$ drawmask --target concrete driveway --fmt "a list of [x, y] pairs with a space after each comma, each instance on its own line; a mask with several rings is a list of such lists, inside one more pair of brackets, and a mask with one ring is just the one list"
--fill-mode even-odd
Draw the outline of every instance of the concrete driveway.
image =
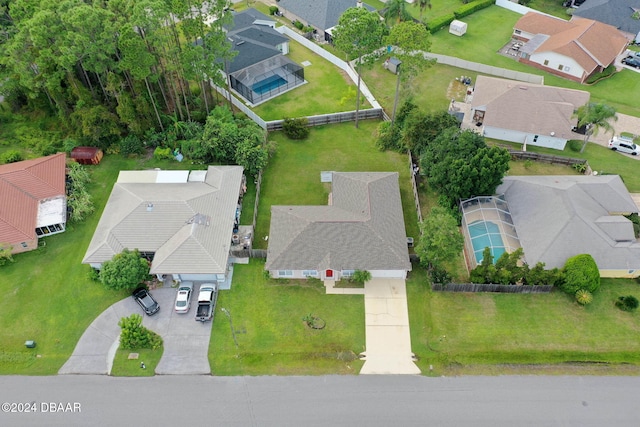
[[411, 344], [405, 279], [389, 279], [375, 278], [365, 283], [365, 319], [366, 351], [361, 354], [366, 360], [359, 374], [420, 374], [420, 370], [413, 361], [414, 356], [411, 350]]
[[[192, 299], [192, 309], [186, 314], [178, 314], [174, 312], [173, 307], [176, 290], [171, 288], [160, 288], [150, 292], [161, 306], [161, 310], [154, 316], [143, 315], [143, 325], [162, 336], [164, 343], [164, 352], [155, 372], [159, 374], [210, 374], [210, 366], [207, 358], [212, 322], [201, 323], [194, 320], [196, 300], [198, 288], [196, 285]], [[130, 296], [112, 305], [97, 317], [85, 331], [69, 359], [57, 373], [62, 374], [110, 374], [113, 358], [118, 347], [118, 339], [120, 331], [117, 321], [134, 313], [142, 314], [142, 310]]]

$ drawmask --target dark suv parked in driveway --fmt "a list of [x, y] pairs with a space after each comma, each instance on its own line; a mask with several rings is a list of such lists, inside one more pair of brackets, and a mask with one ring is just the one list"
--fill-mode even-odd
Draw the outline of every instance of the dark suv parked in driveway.
[[147, 315], [151, 316], [159, 311], [160, 307], [158, 303], [144, 287], [140, 287], [133, 291], [132, 296], [144, 311]]
[[640, 57], [633, 55], [635, 56], [628, 56], [625, 58], [621, 60], [623, 64], [631, 66], [635, 68], [640, 68]]

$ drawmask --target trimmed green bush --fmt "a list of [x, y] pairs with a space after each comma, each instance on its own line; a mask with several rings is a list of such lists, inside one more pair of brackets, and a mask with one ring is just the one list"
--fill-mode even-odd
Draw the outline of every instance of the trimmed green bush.
[[138, 314], [132, 314], [131, 316], [122, 318], [121, 319], [118, 324], [121, 327], [120, 342], [121, 347], [128, 350], [150, 348], [149, 349], [159, 349], [163, 342], [162, 338], [156, 333], [142, 326], [142, 316]]
[[456, 17], [452, 12], [451, 14], [446, 15], [435, 18], [426, 24], [428, 31], [432, 34], [449, 25]]
[[578, 140], [569, 140], [567, 144], [569, 149], [574, 152], [578, 152], [581, 150], [582, 146], [582, 142]]
[[351, 282], [363, 284], [368, 281], [371, 280], [371, 274], [369, 271], [363, 270], [355, 270], [350, 280]]
[[586, 79], [586, 83], [588, 84], [592, 84], [596, 82], [601, 79], [608, 77], [614, 74], [615, 74], [616, 70], [615, 65], [611, 64], [601, 72], [595, 73], [590, 76]]
[[295, 21], [291, 23], [299, 30], [302, 30], [304, 28], [304, 24], [302, 22], [298, 21]]
[[637, 298], [631, 295], [623, 296], [619, 297], [615, 304], [618, 308], [624, 311], [633, 311], [637, 309], [639, 305], [639, 302]]
[[18, 162], [24, 160], [22, 153], [16, 150], [8, 150], [2, 155], [1, 159], [2, 163], [11, 163]]
[[584, 306], [589, 304], [593, 301], [593, 297], [592, 293], [584, 289], [581, 289], [576, 292], [575, 296], [576, 300], [577, 303]]
[[575, 295], [577, 291], [583, 289], [588, 291], [594, 293], [600, 288], [600, 276], [598, 268], [593, 257], [589, 254], [581, 254], [570, 258], [567, 260], [563, 269], [564, 277], [564, 282], [561, 286], [562, 290], [571, 295]]
[[142, 154], [144, 151], [144, 143], [135, 135], [131, 134], [120, 140], [119, 145], [119, 151], [123, 156], [127, 156], [133, 154]]
[[161, 147], [159, 146], [155, 148], [153, 156], [155, 160], [171, 160], [174, 158], [170, 147]]
[[478, 0], [463, 5], [457, 9], [454, 13], [455, 18], [459, 19], [472, 14], [477, 11], [488, 7], [495, 4], [495, 0]]
[[285, 118], [283, 124], [283, 130], [286, 136], [291, 139], [298, 140], [306, 139], [309, 136], [310, 130], [308, 126], [308, 119], [304, 117], [302, 118], [293, 119], [289, 118]]
[[280, 9], [276, 6], [270, 6], [269, 9], [269, 14], [271, 15], [275, 15], [279, 10]]

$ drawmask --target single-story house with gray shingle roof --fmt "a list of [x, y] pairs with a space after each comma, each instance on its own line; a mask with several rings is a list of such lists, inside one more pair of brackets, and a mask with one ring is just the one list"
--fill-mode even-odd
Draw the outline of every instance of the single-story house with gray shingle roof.
[[351, 275], [356, 270], [367, 270], [374, 277], [404, 278], [411, 268], [398, 181], [398, 172], [365, 172], [343, 173], [333, 172], [332, 177], [332, 189], [327, 206], [272, 206], [269, 240], [265, 269], [275, 278], [299, 278], [314, 277], [324, 280], [337, 280]]
[[331, 29], [338, 24], [340, 16], [348, 9], [354, 7], [364, 7], [371, 12], [376, 9], [357, 0], [280, 0], [277, 5], [285, 17], [293, 21], [297, 20], [307, 25], [315, 28], [320, 34], [321, 39], [330, 42], [331, 40]]
[[572, 15], [597, 21], [613, 26], [622, 32], [631, 41], [635, 40], [640, 41], [640, 3], [636, 0], [587, 0], [578, 8], [573, 11]]
[[255, 105], [294, 88], [304, 83], [304, 68], [284, 56], [289, 53], [289, 39], [275, 30], [275, 21], [255, 9], [249, 9], [242, 12], [233, 14], [233, 23], [226, 27], [227, 36], [237, 54], [225, 68], [229, 76], [231, 87], [251, 104]]
[[157, 170], [135, 171], [121, 171], [82, 262], [99, 270], [101, 264], [126, 249], [137, 249], [152, 262], [150, 273], [160, 276], [171, 276], [175, 280], [205, 281], [223, 283], [227, 278], [230, 248], [234, 229], [237, 225], [240, 201], [244, 191], [243, 178], [243, 168], [239, 166], [211, 166], [205, 171], [161, 171]]
[[501, 140], [562, 150], [568, 140], [582, 138], [571, 130], [578, 124], [574, 114], [579, 107], [589, 102], [590, 94], [586, 91], [554, 87], [484, 76], [478, 76], [474, 87], [471, 108], [472, 120], [474, 124], [479, 125], [484, 136]]
[[640, 242], [635, 236], [632, 222], [623, 216], [639, 212], [619, 175], [585, 176], [507, 176], [495, 192], [505, 196], [527, 263], [532, 266], [539, 262], [545, 263], [547, 268], [562, 268], [569, 257], [584, 253], [590, 254], [596, 262], [602, 277], [638, 277], [640, 273]]

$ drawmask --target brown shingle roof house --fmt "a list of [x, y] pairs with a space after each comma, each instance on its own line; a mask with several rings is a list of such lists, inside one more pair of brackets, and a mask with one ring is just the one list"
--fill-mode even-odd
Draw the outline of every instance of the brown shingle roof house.
[[520, 51], [519, 61], [569, 79], [583, 83], [590, 75], [601, 71], [614, 62], [616, 57], [626, 49], [628, 42], [627, 38], [615, 27], [589, 19], [574, 17], [570, 21], [534, 12], [528, 12], [515, 23], [513, 37], [525, 42]]
[[65, 231], [66, 217], [66, 202], [65, 179], [66, 157], [65, 153], [58, 153], [53, 155], [4, 165], [0, 165], [0, 244], [8, 244], [12, 246], [12, 253], [26, 252], [38, 248], [38, 238], [47, 235], [59, 233]]

